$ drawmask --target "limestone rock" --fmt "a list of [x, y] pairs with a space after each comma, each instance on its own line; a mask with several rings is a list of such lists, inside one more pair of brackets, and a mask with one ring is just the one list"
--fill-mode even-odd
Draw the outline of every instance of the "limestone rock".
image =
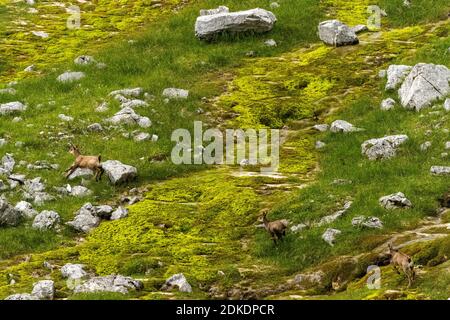
[[355, 32], [349, 27], [345, 24], [338, 20], [329, 20], [320, 23], [318, 28], [319, 30], [319, 36], [321, 40], [325, 43], [336, 47], [350, 45], [354, 45], [359, 43], [359, 40]]
[[370, 160], [389, 159], [395, 156], [397, 148], [408, 140], [408, 136], [404, 135], [395, 135], [393, 136], [389, 136], [377, 139], [371, 139], [364, 142], [361, 147], [363, 155], [367, 156]]

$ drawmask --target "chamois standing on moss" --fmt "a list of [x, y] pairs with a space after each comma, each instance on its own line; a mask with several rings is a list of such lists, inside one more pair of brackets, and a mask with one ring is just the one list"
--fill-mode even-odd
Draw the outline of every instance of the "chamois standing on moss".
[[277, 243], [277, 240], [282, 240], [283, 236], [285, 236], [286, 232], [286, 229], [288, 225], [288, 221], [284, 219], [282, 220], [278, 220], [270, 222], [267, 218], [267, 215], [269, 211], [268, 209], [264, 209], [263, 211], [262, 209], [262, 219], [264, 226], [264, 227], [270, 235], [275, 244]]
[[390, 259], [390, 263], [398, 274], [400, 274], [398, 267], [403, 271], [406, 276], [408, 280], [408, 289], [412, 284], [412, 283], [415, 279], [414, 263], [413, 262], [411, 257], [401, 252], [397, 249], [394, 249], [391, 244], [388, 244], [389, 249], [389, 253], [391, 257]]
[[65, 172], [65, 177], [67, 178], [78, 168], [84, 168], [91, 169], [94, 173], [95, 181], [101, 180], [104, 170], [101, 163], [101, 155], [97, 156], [86, 156], [82, 155], [78, 147], [73, 144], [69, 144], [69, 151], [75, 158], [75, 160], [71, 167], [68, 168]]

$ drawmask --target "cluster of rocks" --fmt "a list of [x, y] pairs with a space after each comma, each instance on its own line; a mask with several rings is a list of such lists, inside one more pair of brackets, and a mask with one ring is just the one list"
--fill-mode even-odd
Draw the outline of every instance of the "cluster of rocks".
[[[129, 182], [133, 180], [137, 177], [137, 168], [129, 165], [124, 164], [117, 160], [107, 160], [109, 161], [102, 162], [102, 166], [107, 176], [112, 184], [117, 185], [124, 183]], [[79, 178], [89, 178], [93, 177], [94, 173], [91, 169], [85, 168], [77, 168], [67, 179], [72, 180]]]
[[[450, 93], [450, 70], [445, 66], [432, 64], [420, 63], [414, 66], [400, 65], [390, 65], [387, 71], [381, 70], [380, 77], [388, 77], [385, 88], [388, 92], [390, 90], [395, 90], [400, 86], [398, 90], [398, 96], [401, 104], [404, 108], [419, 111], [430, 106], [438, 100], [446, 98]], [[382, 101], [382, 109], [387, 110], [392, 109], [396, 102], [391, 98]], [[444, 106], [450, 102], [445, 101]]]
[[50, 280], [41, 280], [33, 285], [33, 288], [31, 294], [25, 293], [9, 295], [5, 300], [53, 300], [55, 293], [55, 288], [54, 281]]
[[128, 210], [123, 207], [118, 207], [115, 211], [110, 205], [104, 205], [94, 206], [90, 203], [86, 203], [76, 212], [74, 220], [67, 222], [67, 226], [68, 225], [78, 231], [82, 232], [87, 233], [98, 226], [102, 220], [116, 220], [124, 218], [128, 215]]

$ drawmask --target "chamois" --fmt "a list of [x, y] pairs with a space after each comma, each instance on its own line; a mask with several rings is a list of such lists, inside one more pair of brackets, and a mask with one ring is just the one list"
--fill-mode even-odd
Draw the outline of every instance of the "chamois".
[[94, 178], [95, 176], [95, 182], [101, 180], [104, 170], [101, 163], [101, 156], [86, 156], [82, 155], [78, 147], [72, 144], [69, 144], [69, 151], [75, 158], [75, 160], [71, 167], [68, 168], [65, 172], [65, 177], [67, 178], [78, 168], [85, 168], [90, 169], [95, 172]]
[[391, 244], [388, 244], [389, 249], [389, 253], [391, 257], [390, 259], [390, 263], [398, 274], [400, 274], [400, 272], [397, 267], [400, 267], [406, 276], [408, 280], [408, 288], [410, 287], [415, 278], [414, 264], [410, 256], [407, 255], [401, 252], [397, 249], [394, 249]]
[[285, 236], [288, 223], [286, 219], [273, 221], [271, 222], [267, 220], [267, 215], [269, 211], [268, 209], [264, 209], [263, 211], [262, 209], [262, 220], [265, 228], [270, 235], [275, 244], [277, 243], [277, 240], [282, 240], [282, 237]]

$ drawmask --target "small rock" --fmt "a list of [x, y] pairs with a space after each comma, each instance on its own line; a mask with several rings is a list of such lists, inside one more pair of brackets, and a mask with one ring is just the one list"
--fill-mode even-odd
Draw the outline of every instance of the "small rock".
[[87, 168], [77, 168], [68, 178], [69, 180], [73, 180], [80, 177], [85, 178], [92, 178], [93, 176], [93, 171]]
[[144, 141], [149, 140], [151, 139], [151, 135], [149, 133], [141, 132], [139, 133], [138, 134], [134, 136], [134, 141], [139, 142], [140, 142]]
[[101, 124], [97, 123], [94, 123], [90, 125], [86, 128], [90, 131], [93, 132], [99, 132], [103, 131], [103, 126], [102, 128]]
[[324, 233], [322, 236], [322, 239], [329, 244], [329, 245], [334, 246], [334, 245], [336, 238], [337, 235], [341, 234], [341, 231], [336, 229], [328, 228]]
[[43, 38], [44, 38], [44, 39], [49, 37], [48, 33], [47, 33], [43, 31], [31, 31], [32, 34], [38, 37]]
[[85, 73], [81, 72], [72, 72], [68, 71], [70, 72], [66, 72], [57, 77], [57, 81], [65, 83], [70, 82], [76, 81], [80, 80], [85, 77]]
[[35, 69], [35, 65], [33, 64], [29, 66], [24, 69], [25, 72], [33, 72]]
[[38, 215], [38, 212], [37, 211], [33, 209], [32, 205], [28, 202], [24, 201], [21, 201], [16, 204], [15, 209], [21, 213], [25, 218], [33, 218]]
[[41, 231], [45, 230], [54, 229], [60, 222], [60, 218], [59, 214], [53, 211], [42, 211], [41, 213], [36, 216], [33, 222], [32, 227], [35, 229], [41, 230]]
[[109, 110], [109, 104], [106, 102], [102, 102], [101, 104], [96, 107], [95, 111], [101, 113], [105, 112]]
[[164, 89], [162, 96], [171, 99], [187, 99], [189, 95], [189, 91], [188, 90], [173, 88], [165, 88], [167, 89]]
[[296, 233], [300, 232], [304, 229], [307, 228], [307, 225], [305, 224], [300, 223], [300, 224], [295, 225], [290, 228], [291, 232]]
[[319, 125], [314, 125], [313, 128], [314, 129], [320, 132], [324, 132], [328, 131], [329, 127], [329, 125], [325, 124], [317, 124]]
[[185, 277], [181, 272], [180, 274], [176, 274], [167, 279], [161, 290], [168, 291], [166, 290], [171, 290], [176, 287], [177, 287], [180, 292], [185, 292], [190, 293], [192, 292], [192, 288]]
[[108, 94], [111, 96], [121, 95], [126, 96], [138, 97], [141, 96], [144, 92], [144, 90], [142, 88], [138, 87], [139, 88], [130, 88], [113, 91]]
[[410, 72], [412, 68], [411, 66], [401, 65], [390, 65], [387, 71], [387, 82], [385, 88], [385, 90], [395, 90], [403, 81]]
[[430, 170], [431, 174], [441, 176], [450, 175], [450, 167], [442, 166], [432, 166]]
[[386, 111], [390, 110], [394, 108], [396, 103], [394, 99], [390, 98], [383, 100], [381, 104], [381, 110]]
[[445, 111], [450, 112], [450, 98], [447, 98], [444, 103], [444, 107]]
[[17, 226], [20, 222], [22, 218], [22, 213], [10, 205], [5, 199], [1, 198], [0, 199], [0, 226]]
[[404, 135], [396, 135], [392, 136], [389, 136], [377, 139], [371, 139], [364, 142], [361, 147], [362, 151], [362, 154], [367, 156], [370, 160], [389, 159], [395, 156], [397, 148], [408, 140], [408, 136]]
[[277, 42], [273, 39], [268, 39], [270, 40], [266, 40], [264, 43], [266, 46], [271, 47], [275, 47], [277, 46]]
[[30, 294], [26, 293], [21, 293], [23, 294], [14, 294], [9, 296], [4, 300], [38, 300], [38, 298]]
[[80, 65], [88, 65], [94, 63], [95, 63], [95, 59], [91, 56], [86, 55], [82, 55], [82, 56], [77, 57], [74, 61], [75, 64]]
[[361, 131], [361, 129], [355, 127], [350, 123], [346, 121], [342, 120], [336, 120], [331, 124], [330, 131], [336, 133], [346, 133], [350, 132]]
[[15, 102], [11, 102], [2, 104], [0, 104], [0, 115], [7, 115], [12, 113], [21, 112], [25, 111], [27, 108], [27, 106], [20, 102], [16, 101]]
[[412, 204], [410, 200], [406, 198], [406, 197], [403, 193], [399, 192], [394, 194], [393, 194], [382, 197], [379, 200], [380, 205], [386, 209], [388, 210], [401, 209], [408, 209], [412, 207]]
[[74, 120], [74, 118], [63, 114], [59, 114], [58, 117], [61, 120], [66, 122], [70, 122]]
[[118, 220], [124, 218], [128, 216], [128, 209], [127, 209], [123, 207], [119, 207], [119, 208], [115, 210], [112, 214], [110, 219], [113, 220]]
[[51, 280], [43, 280], [38, 282], [33, 286], [32, 295], [36, 297], [40, 300], [53, 300], [55, 292], [54, 282]]
[[12, 88], [7, 88], [3, 89], [0, 89], [0, 94], [4, 94], [15, 95], [17, 93], [16, 89]]
[[326, 145], [324, 142], [320, 141], [316, 141], [315, 146], [316, 149], [321, 149], [325, 147]]
[[66, 278], [71, 280], [75, 280], [82, 279], [88, 276], [88, 274], [84, 269], [84, 265], [82, 264], [73, 264], [69, 263], [64, 265], [61, 269], [61, 274], [63, 278]]
[[364, 32], [369, 30], [367, 26], [365, 25], [359, 24], [361, 25], [357, 25], [351, 28], [354, 33], [356, 34]]
[[356, 227], [376, 228], [378, 228], [379, 229], [383, 227], [382, 221], [380, 219], [376, 217], [371, 217], [359, 216], [352, 219], [352, 225]]
[[76, 197], [84, 197], [88, 196], [92, 194], [92, 191], [87, 188], [83, 186], [75, 186], [71, 188], [70, 195]]

